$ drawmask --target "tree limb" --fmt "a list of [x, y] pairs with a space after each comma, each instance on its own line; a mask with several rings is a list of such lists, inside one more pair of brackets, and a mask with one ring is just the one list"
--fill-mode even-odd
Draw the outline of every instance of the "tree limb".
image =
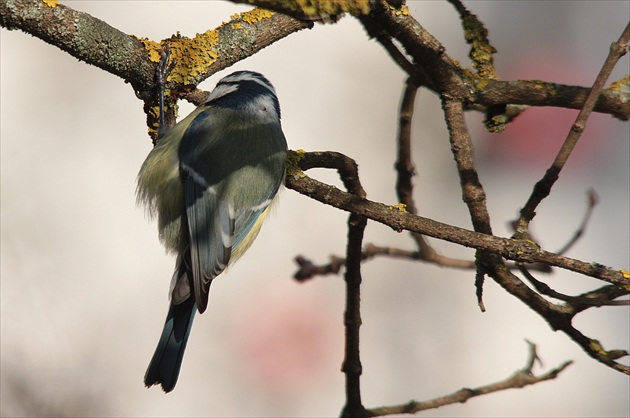
[[290, 151], [289, 156], [289, 168], [285, 183], [287, 187], [321, 202], [340, 209], [360, 215], [386, 225], [399, 232], [405, 230], [411, 231], [440, 239], [467, 247], [489, 251], [507, 259], [528, 263], [539, 262], [562, 268], [605, 281], [625, 289], [630, 289], [630, 274], [595, 263], [589, 263], [545, 251], [532, 241], [504, 238], [485, 234], [446, 224], [406, 212], [395, 206], [391, 206], [361, 198], [309, 177], [301, 171], [317, 167], [327, 168], [330, 158], [338, 158], [342, 154], [331, 152], [300, 152]]
[[[155, 68], [159, 60], [160, 43], [126, 34], [87, 13], [78, 11], [62, 4], [51, 7], [39, 0], [3, 0], [0, 4], [0, 25], [10, 30], [19, 29], [58, 47], [79, 59], [120, 77], [131, 84], [136, 91], [153, 91]], [[282, 38], [301, 29], [312, 27], [312, 23], [299, 21], [288, 16], [257, 9], [234, 16], [229, 22], [195, 37], [174, 36], [163, 41], [170, 44], [173, 57], [179, 61], [169, 79], [169, 88], [177, 87], [184, 94], [213, 74], [253, 54]]]

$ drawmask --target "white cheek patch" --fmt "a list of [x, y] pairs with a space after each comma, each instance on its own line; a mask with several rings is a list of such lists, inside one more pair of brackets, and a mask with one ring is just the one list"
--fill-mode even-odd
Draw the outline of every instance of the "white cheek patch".
[[279, 123], [278, 110], [274, 101], [270, 95], [262, 95], [256, 97], [248, 103], [247, 108], [251, 113], [257, 115], [262, 123]]
[[237, 91], [239, 86], [237, 85], [239, 84], [225, 83], [222, 80], [221, 84], [217, 85], [213, 91], [210, 94], [205, 102], [208, 103], [219, 98], [227, 95]]

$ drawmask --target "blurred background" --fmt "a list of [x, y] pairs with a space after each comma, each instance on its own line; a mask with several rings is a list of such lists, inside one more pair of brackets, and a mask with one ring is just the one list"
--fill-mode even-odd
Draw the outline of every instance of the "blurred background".
[[[286, 190], [275, 213], [246, 257], [213, 284], [208, 311], [196, 319], [176, 390], [166, 396], [159, 388], [145, 389], [142, 379], [158, 340], [168, 308], [168, 289], [174, 263], [158, 243], [156, 227], [135, 204], [135, 175], [151, 147], [141, 103], [123, 81], [22, 32], [0, 31], [1, 69], [1, 361], [0, 402], [3, 416], [338, 416], [344, 403], [343, 336], [344, 283], [341, 276], [320, 277], [301, 285], [292, 279], [298, 253], [322, 264], [344, 252], [347, 214]], [[428, 412], [421, 416], [629, 416], [630, 379], [594, 361], [563, 334], [555, 332], [536, 314], [488, 280], [485, 289], [486, 314], [476, 307], [473, 271], [450, 270], [420, 263], [379, 258], [364, 265], [362, 346], [364, 404], [369, 407], [424, 400], [503, 379], [525, 365], [528, 353], [527, 339], [537, 344], [544, 372], [569, 359], [576, 361], [557, 379], [518, 390], [508, 390]], [[282, 109], [284, 131], [292, 149], [341, 151], [357, 160], [363, 185], [372, 200], [396, 204], [394, 163], [397, 111], [405, 77], [376, 41], [370, 40], [357, 21], [348, 16], [338, 23], [296, 33], [207, 80], [199, 87], [210, 91], [221, 77], [241, 68], [260, 71], [276, 86]], [[490, 29], [489, 39], [499, 51], [495, 63], [502, 79], [539, 79], [567, 84], [592, 85], [612, 43], [619, 37], [629, 17], [628, 1], [468, 1], [468, 6]], [[557, 250], [573, 235], [583, 215], [587, 189], [594, 188], [601, 200], [584, 236], [567, 255], [619, 268], [629, 268], [629, 126], [609, 116], [594, 114], [575, 152], [548, 199], [542, 203], [531, 228], [545, 249]], [[509, 221], [514, 219], [564, 139], [578, 111], [542, 108], [527, 110], [501, 136], [484, 132], [479, 114], [467, 115], [496, 235], [510, 236]], [[437, 96], [423, 91], [417, 97], [413, 144], [417, 171], [415, 196], [420, 215], [471, 229]], [[178, 32], [189, 37], [217, 26], [246, 7], [218, 1], [64, 1], [69, 6], [88, 13], [129, 34], [159, 40]], [[457, 13], [443, 1], [410, 1], [410, 11], [460, 62], [469, 63]], [[577, 327], [609, 349], [630, 347], [628, 307], [604, 307], [577, 316]], [[600, 287], [603, 283], [560, 270], [541, 278], [558, 291], [573, 294]], [[370, 221], [365, 242], [413, 249], [409, 236]], [[473, 251], [431, 239], [441, 254], [471, 259]], [[335, 173], [314, 169], [309, 175], [341, 187]], [[627, 57], [620, 62], [609, 81], [617, 80], [629, 71]], [[194, 108], [184, 102], [179, 113], [184, 116]]]

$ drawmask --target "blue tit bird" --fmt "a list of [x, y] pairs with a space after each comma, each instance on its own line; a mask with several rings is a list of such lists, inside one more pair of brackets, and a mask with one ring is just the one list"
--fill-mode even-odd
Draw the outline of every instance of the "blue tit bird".
[[178, 255], [170, 289], [170, 306], [162, 334], [145, 376], [145, 386], [160, 384], [165, 392], [170, 392], [176, 384], [195, 312], [203, 313], [207, 308], [210, 283], [248, 249], [258, 234], [261, 226], [284, 181], [287, 144], [281, 127], [279, 103], [273, 86], [262, 74], [249, 71], [237, 71], [221, 79], [206, 101], [162, 136], [143, 163], [137, 179], [137, 199], [158, 222], [160, 240], [168, 251]]

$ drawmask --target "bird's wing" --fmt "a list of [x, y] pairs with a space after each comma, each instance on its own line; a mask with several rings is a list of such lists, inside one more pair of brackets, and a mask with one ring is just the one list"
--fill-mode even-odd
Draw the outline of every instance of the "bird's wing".
[[212, 108], [208, 108], [193, 120], [183, 136], [180, 151], [180, 163], [184, 184], [184, 197], [189, 237], [191, 269], [193, 277], [194, 294], [198, 309], [201, 313], [206, 309], [210, 282], [226, 268], [230, 258], [234, 232], [234, 215], [229, 203], [223, 200], [221, 194], [223, 170], [213, 170], [212, 167], [220, 167], [224, 156], [218, 145], [219, 139], [213, 125]]
[[[209, 283], [226, 268], [237, 244], [240, 255], [249, 245], [256, 234], [249, 235], [249, 231], [257, 232], [264, 212], [278, 190], [284, 177], [284, 167], [286, 144], [279, 125], [246, 123], [240, 111], [209, 106], [190, 123], [183, 136], [180, 151], [180, 164], [184, 181], [184, 196], [188, 225], [194, 292], [199, 311], [203, 312], [207, 306]], [[248, 242], [238, 246], [242, 241]]]

